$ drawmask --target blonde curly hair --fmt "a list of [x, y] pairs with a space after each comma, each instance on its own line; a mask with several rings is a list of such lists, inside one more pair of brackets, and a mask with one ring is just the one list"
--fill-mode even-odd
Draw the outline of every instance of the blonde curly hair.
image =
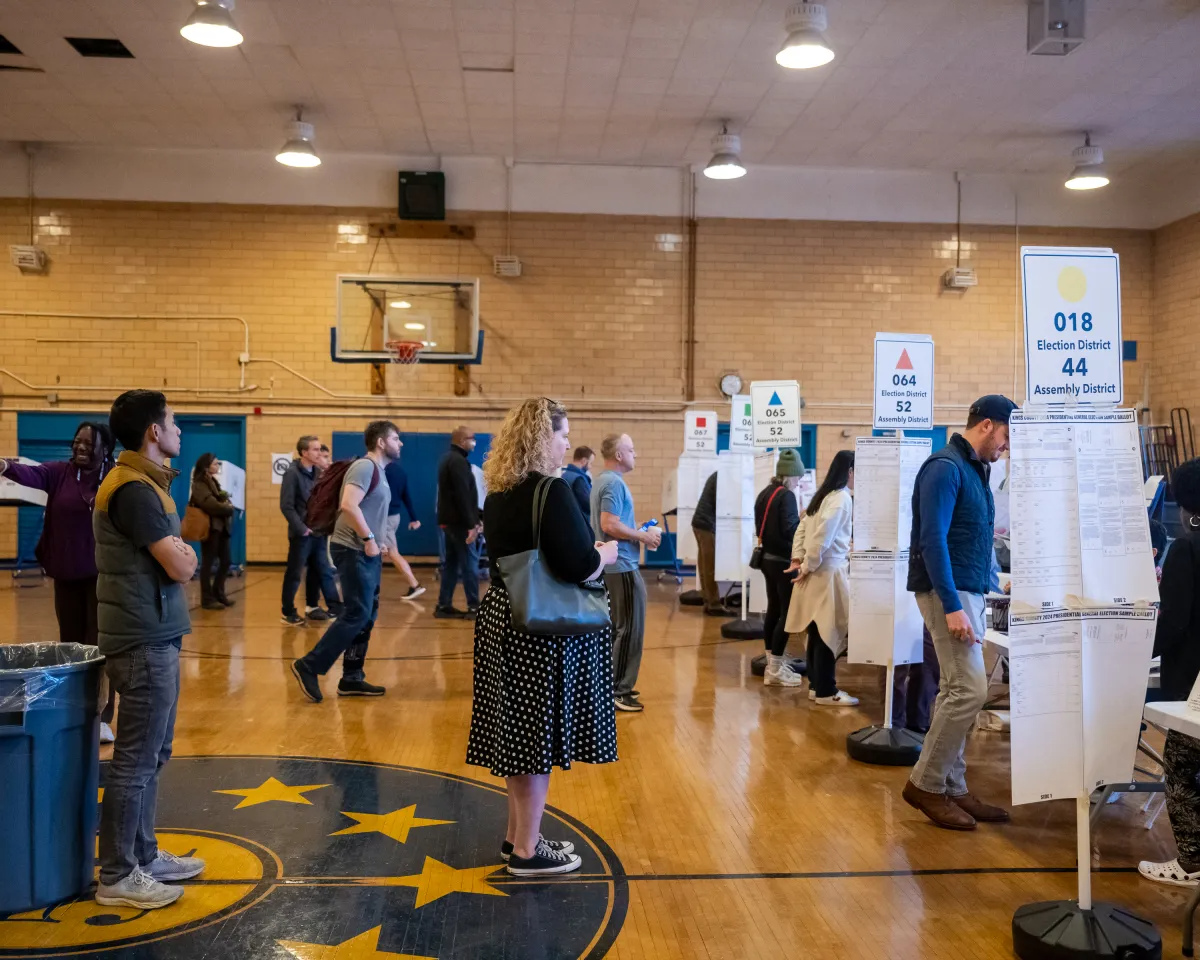
[[552, 463], [549, 448], [551, 438], [567, 415], [566, 408], [555, 401], [542, 397], [527, 400], [509, 412], [491, 447], [483, 468], [488, 493], [505, 491], [518, 486], [532, 471], [551, 476], [560, 464]]

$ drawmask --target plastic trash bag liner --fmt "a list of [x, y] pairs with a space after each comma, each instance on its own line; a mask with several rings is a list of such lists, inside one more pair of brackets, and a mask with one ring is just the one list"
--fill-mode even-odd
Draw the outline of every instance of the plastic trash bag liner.
[[29, 710], [59, 708], [74, 701], [65, 696], [65, 686], [71, 673], [97, 668], [105, 659], [97, 647], [73, 643], [33, 643], [29, 644], [0, 644], [0, 714], [25, 712]]

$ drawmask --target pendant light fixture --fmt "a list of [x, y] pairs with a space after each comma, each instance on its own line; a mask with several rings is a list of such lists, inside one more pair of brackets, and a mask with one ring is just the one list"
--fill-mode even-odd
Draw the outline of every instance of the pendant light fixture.
[[1110, 181], [1104, 165], [1104, 156], [1101, 147], [1091, 145], [1090, 133], [1085, 133], [1085, 144], [1072, 150], [1072, 160], [1075, 166], [1065, 183], [1066, 188], [1074, 190], [1088, 190], [1095, 189], [1108, 185]]
[[313, 144], [314, 134], [313, 125], [302, 120], [302, 106], [296, 106], [296, 119], [286, 124], [285, 131], [288, 138], [275, 159], [282, 164], [294, 167], [315, 167], [322, 164]]
[[711, 179], [728, 180], [740, 178], [747, 172], [740, 159], [741, 142], [739, 136], [728, 133], [727, 122], [722, 121], [721, 132], [712, 139], [714, 154], [703, 171], [705, 176]]
[[195, 9], [180, 31], [181, 35], [188, 40], [201, 45], [213, 47], [232, 47], [241, 44], [244, 38], [234, 23], [232, 16], [235, 0], [195, 0]]
[[781, 66], [792, 69], [808, 69], [818, 67], [828, 63], [834, 59], [835, 54], [825, 35], [828, 23], [826, 7], [819, 3], [802, 2], [793, 5], [787, 12], [785, 23], [788, 36], [776, 57], [776, 62]]

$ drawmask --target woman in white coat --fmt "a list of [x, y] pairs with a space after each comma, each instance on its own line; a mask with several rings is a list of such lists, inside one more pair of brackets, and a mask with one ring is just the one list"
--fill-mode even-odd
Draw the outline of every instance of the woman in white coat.
[[854, 451], [842, 450], [835, 455], [825, 478], [807, 507], [793, 540], [791, 571], [798, 571], [786, 625], [787, 633], [808, 632], [807, 671], [810, 683], [809, 698], [822, 705], [856, 705], [859, 700], [837, 689], [835, 674], [836, 660], [846, 649], [849, 608], [848, 561], [852, 536], [854, 469]]

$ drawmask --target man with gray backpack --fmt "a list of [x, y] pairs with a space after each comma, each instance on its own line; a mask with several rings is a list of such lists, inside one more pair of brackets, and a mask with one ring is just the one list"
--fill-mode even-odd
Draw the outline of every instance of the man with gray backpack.
[[385, 688], [366, 682], [364, 671], [365, 657], [378, 611], [382, 567], [381, 544], [384, 538], [391, 495], [389, 485], [382, 480], [385, 466], [400, 457], [401, 443], [397, 427], [388, 420], [369, 422], [364, 433], [366, 456], [350, 461], [334, 462], [317, 481], [309, 499], [305, 523], [316, 535], [330, 534], [330, 553], [341, 582], [344, 608], [341, 617], [328, 628], [310, 652], [292, 663], [291, 669], [304, 696], [315, 703], [323, 699], [319, 680], [340, 656], [344, 656], [342, 677], [338, 684], [338, 696], [383, 696]]

